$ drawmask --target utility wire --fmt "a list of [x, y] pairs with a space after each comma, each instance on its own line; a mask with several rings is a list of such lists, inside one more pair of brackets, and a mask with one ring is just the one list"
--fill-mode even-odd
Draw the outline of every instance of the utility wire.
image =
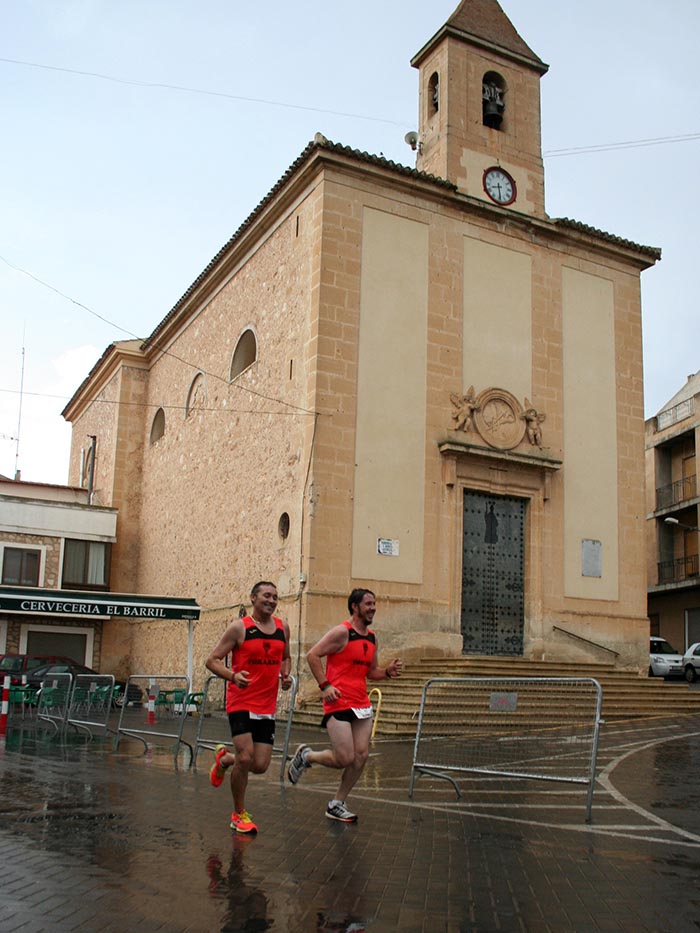
[[543, 158], [554, 158], [573, 155], [612, 151], [646, 147], [692, 141], [700, 139], [700, 132], [678, 136], [657, 137], [652, 138], [589, 146], [566, 148], [544, 151]]
[[[187, 405], [165, 404], [129, 401], [98, 398], [88, 399], [89, 404], [99, 404], [134, 407], [138, 408], [189, 411], [193, 414], [200, 412], [207, 412], [238, 415], [245, 414], [280, 415], [295, 416], [301, 414], [317, 415], [311, 411], [269, 411], [257, 409], [242, 409], [223, 407], [194, 406], [188, 409]], [[70, 397], [66, 395], [28, 391], [24, 390], [24, 395], [40, 398], [54, 399], [61, 401], [68, 401]], [[11, 394], [19, 394], [20, 390], [0, 387], [0, 393]], [[4, 435], [4, 439], [16, 440], [16, 438]]]
[[[300, 413], [312, 415], [318, 414], [314, 411], [277, 398], [266, 395], [251, 388], [232, 383], [220, 375], [211, 372], [194, 363], [184, 359], [158, 343], [152, 345], [164, 355], [168, 356], [201, 373], [209, 376], [222, 382], [228, 386], [247, 392], [262, 399], [283, 405]], [[108, 325], [137, 340], [144, 340], [142, 338], [98, 313], [83, 303], [78, 301], [35, 275], [7, 260], [4, 256], [0, 255], [0, 259], [8, 266], [14, 270], [29, 277], [34, 281], [97, 318]]]
[[360, 114], [339, 111], [266, 99], [243, 96], [224, 92], [160, 82], [151, 82], [121, 78], [108, 74], [79, 70], [33, 62], [0, 57], [0, 62], [93, 78], [130, 86], [171, 90], [182, 92], [216, 97], [248, 103], [252, 103], [331, 115], [375, 122], [403, 127], [407, 127], [408, 123]]
[[[124, 85], [137, 87], [172, 90], [185, 93], [198, 94], [243, 102], [343, 117], [380, 123], [405, 128], [410, 124], [405, 121], [399, 121], [349, 112], [338, 111], [262, 98], [258, 98], [236, 95], [226, 92], [160, 82], [152, 82], [123, 78], [108, 74], [69, 68], [22, 60], [0, 57], [0, 62], [22, 66], [92, 78]], [[683, 135], [624, 141], [605, 144], [547, 150], [543, 152], [543, 158], [556, 158], [577, 155], [678, 143], [700, 139], [700, 132]]]

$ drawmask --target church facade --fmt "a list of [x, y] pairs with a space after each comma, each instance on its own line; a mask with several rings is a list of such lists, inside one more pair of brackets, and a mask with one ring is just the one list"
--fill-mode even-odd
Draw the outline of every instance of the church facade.
[[[569, 220], [552, 219], [545, 214], [538, 83], [548, 68], [524, 42], [495, 0], [465, 0], [413, 59], [420, 81], [418, 132], [408, 136], [417, 153], [413, 169], [316, 137], [145, 341], [125, 341], [108, 348], [63, 411], [73, 428], [70, 481], [78, 484], [86, 436], [95, 437], [94, 502], [119, 509], [118, 539], [112, 550], [112, 585], [116, 590], [194, 597], [202, 608], [190, 649], [198, 671], [226, 621], [238, 613], [256, 579], [276, 580], [292, 635], [295, 664], [322, 632], [345, 617], [348, 591], [366, 585], [378, 595], [377, 627], [382, 654], [405, 657], [474, 654], [553, 659], [613, 660], [622, 667], [646, 670], [648, 653], [644, 527], [644, 461], [640, 273], [659, 259], [659, 252]], [[153, 670], [154, 657], [173, 669], [188, 648], [185, 633], [162, 623], [115, 624], [104, 629], [103, 652], [116, 670]]]

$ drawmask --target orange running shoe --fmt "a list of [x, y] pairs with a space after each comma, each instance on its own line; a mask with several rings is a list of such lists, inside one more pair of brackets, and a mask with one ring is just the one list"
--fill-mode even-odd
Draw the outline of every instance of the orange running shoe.
[[241, 813], [233, 812], [231, 818], [230, 828], [241, 834], [257, 833], [258, 829], [251, 816], [248, 811], [244, 809]]
[[216, 746], [215, 753], [215, 761], [210, 770], [209, 776], [211, 785], [218, 788], [223, 782], [225, 776], [226, 766], [221, 765], [221, 759], [227, 751], [226, 745], [221, 744]]

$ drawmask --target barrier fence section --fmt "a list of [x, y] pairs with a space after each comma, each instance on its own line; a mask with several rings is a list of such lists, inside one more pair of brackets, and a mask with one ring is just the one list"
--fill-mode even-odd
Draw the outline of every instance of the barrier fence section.
[[187, 715], [190, 686], [187, 675], [142, 674], [129, 676], [123, 697], [119, 700], [121, 707], [117, 730], [116, 745], [124, 735], [138, 739], [148, 748], [149, 741], [161, 738], [170, 739], [175, 746], [174, 753], [176, 758], [182, 743], [192, 750], [191, 745], [182, 738]]
[[[193, 761], [195, 766], [200, 748], [214, 750], [218, 744], [233, 747], [228, 717], [225, 708], [226, 681], [213, 674], [206, 681], [195, 742]], [[276, 723], [273, 753], [281, 754], [280, 782], [284, 782], [284, 772], [288, 757], [288, 751], [298, 684], [297, 677], [291, 676], [292, 686], [287, 690], [279, 689], [275, 717]]]
[[42, 721], [49, 722], [54, 726], [57, 732], [63, 732], [66, 726], [73, 683], [73, 675], [69, 673], [57, 673], [48, 675], [43, 679], [37, 694], [37, 718]]
[[78, 729], [82, 729], [92, 736], [92, 729], [101, 729], [104, 733], [108, 731], [108, 723], [113, 701], [115, 686], [115, 679], [113, 675], [88, 674], [76, 675], [69, 703], [67, 718], [68, 723]]
[[435, 678], [426, 682], [423, 689], [413, 755], [409, 792], [412, 798], [415, 781], [425, 773], [451, 782], [459, 798], [461, 793], [455, 779], [445, 772], [472, 773], [510, 778], [536, 779], [587, 785], [586, 821], [590, 823], [602, 705], [602, 688], [596, 680], [585, 678]]

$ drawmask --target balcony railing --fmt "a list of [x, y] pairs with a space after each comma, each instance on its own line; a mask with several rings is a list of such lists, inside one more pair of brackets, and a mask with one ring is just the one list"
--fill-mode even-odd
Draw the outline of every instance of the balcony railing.
[[661, 412], [656, 417], [656, 428], [657, 432], [662, 430], [688, 417], [694, 413], [694, 398], [689, 398], [672, 407]]
[[658, 585], [682, 582], [698, 576], [698, 555], [692, 555], [687, 557], [658, 563]]
[[682, 479], [665, 486], [656, 489], [656, 509], [658, 510], [670, 507], [681, 502], [694, 498], [697, 494], [697, 484], [695, 474]]

